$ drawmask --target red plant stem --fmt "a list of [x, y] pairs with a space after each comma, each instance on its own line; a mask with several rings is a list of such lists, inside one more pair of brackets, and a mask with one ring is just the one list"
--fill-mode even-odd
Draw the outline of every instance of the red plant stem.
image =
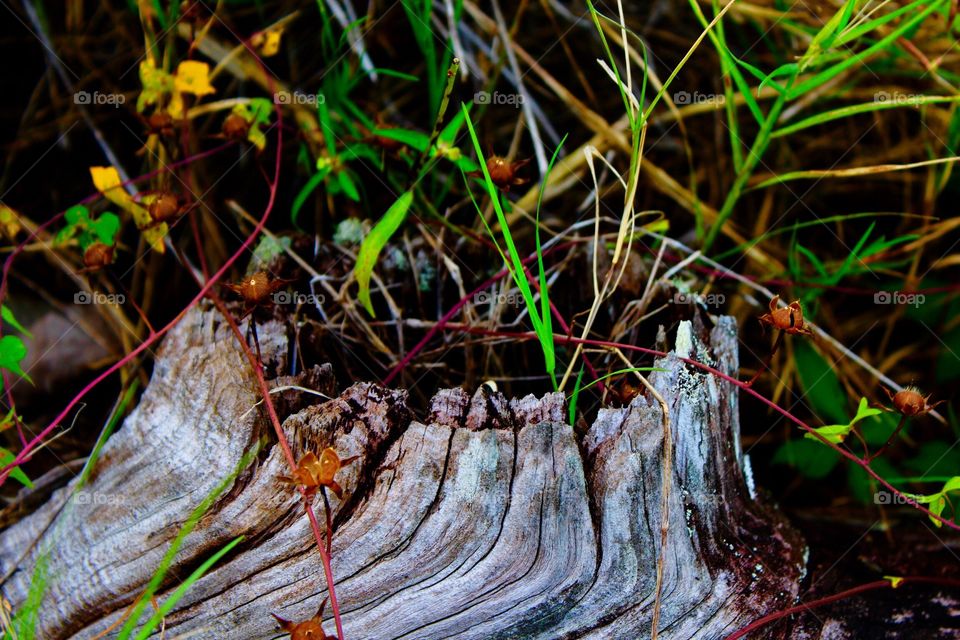
[[[881, 485], [899, 497], [903, 502], [912, 506], [929, 517], [954, 530], [960, 531], [960, 526], [952, 521], [935, 514], [905, 493], [897, 489], [870, 467], [870, 462], [857, 456], [851, 452], [832, 443], [814, 429], [788, 411], [751, 388], [744, 382], [730, 376], [710, 366], [689, 358], [678, 358], [682, 361], [707, 372], [735, 385], [782, 415], [816, 438], [821, 442], [860, 467]], [[623, 343], [589, 339], [582, 339], [558, 334], [554, 334], [555, 341], [613, 348], [643, 353], [659, 357], [668, 356], [666, 352]], [[534, 332], [506, 332], [472, 327], [465, 325], [455, 325], [444, 328], [485, 335], [493, 335], [501, 337], [510, 337], [520, 340], [532, 340], [538, 338]]]
[[768, 356], [758, 369], [756, 373], [745, 383], [746, 387], [751, 387], [770, 366], [775, 355], [783, 342], [785, 332], [782, 330], [778, 330], [778, 334], [774, 344]]
[[724, 640], [737, 640], [758, 629], [770, 623], [793, 614], [805, 612], [817, 607], [854, 596], [869, 591], [888, 588], [896, 588], [903, 584], [932, 584], [953, 587], [960, 587], [960, 580], [921, 576], [909, 576], [899, 578], [900, 583], [895, 587], [890, 580], [880, 580], [868, 583], [828, 596], [763, 616], [728, 636]]
[[[165, 326], [150, 335], [139, 345], [96, 377], [81, 390], [51, 422], [23, 447], [13, 460], [0, 469], [0, 487], [4, 484], [12, 470], [29, 459], [34, 449], [38, 447], [50, 433], [54, 431], [76, 405], [94, 388], [151, 346], [177, 324], [187, 312], [207, 294], [240, 257], [247, 252], [264, 227], [275, 204], [280, 172], [283, 146], [282, 141], [282, 130], [277, 126], [277, 149], [274, 169], [274, 179], [269, 185], [269, 197], [262, 216], [251, 233], [234, 253], [229, 257], [215, 274], [203, 284], [200, 290], [185, 308]], [[0, 284], [0, 300], [5, 290], [7, 276], [14, 254], [10, 254], [4, 266], [2, 280]], [[278, 104], [275, 109], [278, 120], [278, 125], [282, 123], [282, 113]], [[41, 226], [50, 224], [55, 218]]]
[[[208, 296], [213, 302], [226, 320], [250, 363], [260, 388], [269, 417], [277, 436], [281, 449], [291, 471], [296, 471], [297, 465], [292, 450], [281, 425], [270, 395], [270, 391], [263, 374], [262, 364], [259, 353], [255, 355], [251, 350], [232, 315], [217, 295], [211, 291]], [[342, 640], [346, 639], [343, 632], [338, 602], [336, 596], [330, 556], [324, 544], [320, 527], [308, 496], [306, 487], [300, 486], [304, 509], [310, 522], [322, 563], [338, 636]], [[256, 326], [252, 314], [249, 321], [251, 327]]]
[[[60, 220], [65, 215], [65, 210], [53, 215], [50, 219], [39, 225], [22, 241], [13, 250], [4, 261], [0, 278], [0, 301], [5, 299], [10, 272], [14, 260], [23, 250], [26, 246], [38, 238], [39, 233]], [[232, 142], [207, 151], [199, 153], [162, 168], [152, 171], [122, 183], [123, 186], [139, 182], [152, 177], [164, 171], [169, 171], [173, 169], [196, 161], [216, 153], [233, 145]], [[0, 371], [3, 380], [8, 407], [15, 407], [12, 395], [12, 385], [7, 382], [7, 371]], [[29, 445], [24, 436], [19, 416], [14, 411], [13, 418], [16, 423], [21, 442], [25, 449]], [[103, 196], [98, 192], [85, 197], [77, 204], [87, 204], [95, 201]], [[3, 472], [0, 476], [0, 487], [5, 480], [7, 475], [5, 467]], [[0, 335], [2, 335], [2, 327], [0, 327]]]
[[902, 415], [895, 429], [891, 434], [887, 441], [873, 454], [867, 457], [867, 461], [870, 462], [881, 455], [894, 441], [906, 423], [907, 419], [907, 415]]

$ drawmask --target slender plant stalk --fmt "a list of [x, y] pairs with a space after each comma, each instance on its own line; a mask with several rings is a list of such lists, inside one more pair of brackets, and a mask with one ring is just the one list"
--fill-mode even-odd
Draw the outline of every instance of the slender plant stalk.
[[[277, 436], [280, 447], [291, 471], [296, 470], [297, 464], [288, 441], [281, 425], [270, 395], [270, 391], [263, 374], [262, 364], [251, 350], [232, 315], [220, 298], [211, 291], [208, 296], [213, 302], [226, 320], [250, 363], [260, 388], [269, 417]], [[320, 526], [304, 487], [300, 487], [305, 512], [310, 522], [320, 556], [326, 580], [339, 640], [345, 640], [338, 602], [336, 596], [330, 557], [326, 550]]]

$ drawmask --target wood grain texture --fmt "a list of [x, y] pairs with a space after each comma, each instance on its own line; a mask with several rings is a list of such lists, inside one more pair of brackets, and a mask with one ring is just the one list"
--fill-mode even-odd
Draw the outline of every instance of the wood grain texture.
[[[405, 393], [362, 382], [332, 400], [304, 408], [283, 421], [296, 454], [333, 445], [342, 456], [361, 456], [337, 475], [345, 495], [342, 503], [331, 496], [335, 519], [333, 562], [347, 639], [649, 638], [661, 523], [663, 420], [659, 404], [640, 396], [626, 409], [603, 409], [581, 442], [567, 424], [562, 394], [509, 400], [483, 386], [472, 396], [459, 389], [440, 391], [422, 422], [407, 409]], [[115, 498], [108, 504], [67, 500], [68, 488], [57, 491], [41, 509], [0, 534], [0, 569], [4, 574], [3, 594], [15, 604], [23, 602], [39, 549], [51, 548], [51, 581], [40, 618], [43, 638], [93, 638], [115, 623], [149, 578], [184, 518], [268, 429], [251, 408], [257, 400], [254, 379], [215, 311], [192, 311], [165, 341], [141, 404], [109, 442], [85, 493]], [[731, 318], [721, 318], [711, 331], [685, 321], [678, 329], [676, 352], [658, 362], [650, 380], [669, 405], [674, 454], [660, 627], [663, 638], [718, 638], [762, 614], [794, 603], [803, 569], [803, 541], [777, 512], [751, 497], [743, 478], [735, 387], [679, 361], [677, 355], [695, 357], [732, 374], [737, 370], [736, 327]], [[251, 639], [280, 637], [271, 612], [295, 621], [312, 617], [326, 593], [319, 557], [296, 493], [276, 478], [288, 472], [279, 448], [270, 444], [203, 518], [178, 555], [165, 591], [218, 548], [241, 533], [248, 539], [194, 586], [166, 620], [166, 638]], [[259, 327], [260, 342], [271, 371], [282, 371], [287, 347], [282, 326]], [[329, 370], [314, 370], [313, 386], [329, 385]]]

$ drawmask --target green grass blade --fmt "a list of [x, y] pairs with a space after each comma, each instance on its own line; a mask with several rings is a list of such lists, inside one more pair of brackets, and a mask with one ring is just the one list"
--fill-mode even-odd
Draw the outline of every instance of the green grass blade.
[[[543, 320], [540, 316], [527, 280], [521, 259], [517, 250], [500, 200], [499, 193], [489, 174], [480, 143], [465, 105], [461, 105], [465, 120], [484, 178], [484, 184], [494, 207], [509, 256], [509, 261], [497, 243], [497, 248], [520, 291], [525, 303], [543, 352], [547, 372], [553, 380], [555, 374], [555, 352], [552, 333], [547, 333]], [[474, 199], [474, 203], [480, 212], [479, 206]], [[486, 224], [481, 212], [481, 220]]]
[[581, 389], [582, 380], [585, 369], [584, 366], [581, 366], [575, 382], [574, 388], [570, 396], [569, 405], [569, 420], [571, 427], [574, 427], [576, 422], [576, 410]]
[[[537, 202], [535, 224], [536, 222], [535, 235], [536, 251], [538, 266], [538, 272], [541, 303], [541, 316], [545, 334], [552, 336], [553, 332], [552, 323], [552, 314], [550, 306], [546, 273], [543, 261], [540, 233], [540, 214], [545, 188], [554, 165], [567, 136], [564, 135], [553, 154], [548, 164], [546, 172], [542, 179]], [[557, 388], [557, 383], [554, 377], [552, 381], [555, 389]]]
[[244, 536], [239, 536], [227, 544], [197, 568], [191, 574], [163, 603], [136, 636], [134, 640], [145, 640], [161, 622], [166, 615], [171, 611], [177, 603], [186, 593], [193, 584], [209, 571], [212, 566], [244, 540]]
[[[853, 55], [843, 57], [840, 62], [800, 82], [788, 92], [788, 98], [792, 100], [803, 95], [850, 68], [862, 62], [867, 58], [880, 51], [889, 47], [902, 35], [921, 23], [929, 15], [940, 8], [946, 0], [932, 0], [922, 11], [910, 17], [870, 47]], [[919, 1], [911, 4], [916, 5], [922, 4]]]
[[260, 448], [259, 442], [243, 457], [234, 470], [211, 491], [207, 495], [191, 513], [172, 542], [170, 546], [137, 602], [118, 636], [118, 640], [129, 640], [148, 603], [161, 585], [168, 571], [184, 540], [196, 526], [199, 521], [220, 496], [234, 481], [239, 474], [254, 460]]
[[[15, 634], [16, 640], [34, 640], [36, 636], [36, 628], [39, 617], [39, 612], [48, 581], [48, 575], [49, 551], [38, 555], [26, 598], [11, 624], [16, 630]], [[9, 638], [9, 634], [5, 634], [5, 638]]]
[[782, 137], [815, 126], [839, 119], [850, 117], [858, 114], [884, 110], [908, 107], [917, 107], [928, 104], [960, 102], [960, 96], [920, 96], [899, 98], [895, 99], [891, 96], [887, 100], [882, 96], [873, 102], [843, 107], [819, 113], [792, 124], [776, 130], [771, 134], [772, 138]]

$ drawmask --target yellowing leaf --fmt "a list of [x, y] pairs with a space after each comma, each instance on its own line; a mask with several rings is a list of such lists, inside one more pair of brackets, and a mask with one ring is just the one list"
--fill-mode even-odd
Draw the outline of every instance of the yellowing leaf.
[[175, 91], [171, 96], [167, 108], [167, 113], [175, 120], [183, 119], [185, 115], [182, 94]]
[[215, 93], [215, 88], [210, 84], [209, 77], [209, 65], [203, 62], [189, 60], [181, 62], [178, 66], [174, 81], [174, 87], [177, 92], [192, 94], [199, 97]]
[[161, 69], [156, 68], [152, 59], [146, 59], [139, 64], [139, 76], [143, 87], [137, 102], [137, 111], [143, 113], [146, 107], [157, 104], [161, 101], [162, 97], [172, 92], [174, 85], [173, 77]]
[[95, 186], [108, 200], [130, 214], [138, 228], [143, 232], [144, 239], [148, 242], [153, 249], [159, 253], [164, 253], [165, 249], [163, 242], [169, 228], [165, 222], [155, 226], [153, 220], [146, 209], [138, 203], [123, 189], [118, 171], [112, 167], [91, 167], [90, 170], [92, 179]]
[[117, 206], [127, 210], [131, 204], [136, 204], [131, 197], [122, 187], [122, 181], [116, 168], [111, 166], [106, 167], [90, 167], [91, 177], [95, 187], [109, 200]]
[[900, 576], [888, 576], [883, 577], [891, 583], [891, 587], [895, 589], [899, 587], [903, 583], [904, 578]]
[[0, 203], [0, 231], [10, 239], [14, 239], [17, 234], [21, 229], [19, 220], [19, 216], [13, 209], [6, 205]]
[[270, 57], [276, 55], [279, 50], [283, 29], [280, 25], [256, 34], [251, 40], [252, 45], [257, 48], [259, 54], [263, 57]]

